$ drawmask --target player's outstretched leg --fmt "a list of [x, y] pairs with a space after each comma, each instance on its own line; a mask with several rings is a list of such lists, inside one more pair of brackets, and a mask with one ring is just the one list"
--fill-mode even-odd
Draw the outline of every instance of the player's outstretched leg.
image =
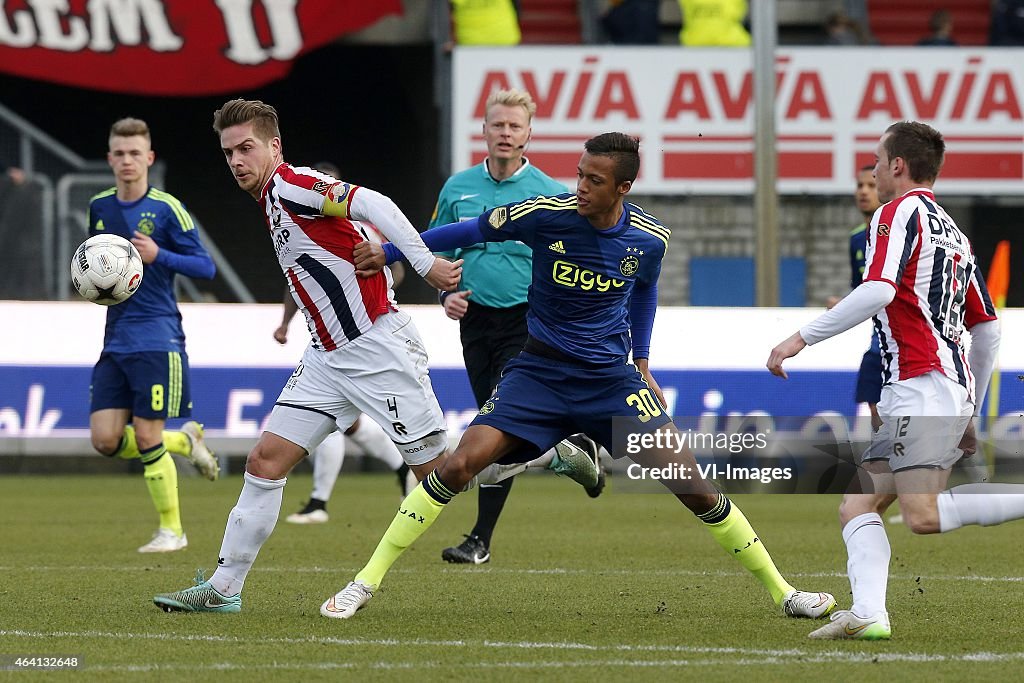
[[[484, 470], [503, 469], [494, 462], [521, 446], [518, 439], [490, 426], [482, 425], [471, 425], [464, 434], [456, 451], [445, 459], [439, 456], [427, 462], [421, 470], [431, 466], [435, 467], [402, 502], [397, 513], [365, 567], [358, 573], [351, 584], [323, 603], [320, 613], [331, 618], [349, 618], [364, 606], [381, 583], [385, 574], [407, 548], [429, 529], [451, 499], [477, 477], [484, 483]], [[503, 467], [509, 473], [515, 468]]]
[[518, 475], [529, 469], [547, 469], [568, 477], [588, 490], [599, 485], [599, 459], [596, 446], [592, 449], [578, 445], [568, 440], [563, 440], [547, 452], [531, 461], [506, 464], [492, 463], [483, 468], [464, 485], [460, 492], [470, 490], [478, 485], [497, 483]]
[[[836, 607], [836, 600], [830, 593], [798, 591], [782, 577], [766, 549], [742, 512], [724, 494], [718, 493], [718, 500], [711, 510], [696, 515], [720, 545], [758, 579], [769, 592], [776, 605], [780, 607], [785, 615], [791, 617], [821, 618], [831, 613]], [[685, 496], [679, 498], [686, 504]]]
[[351, 617], [368, 602], [382, 581], [385, 574], [404, 551], [430, 527], [456, 493], [443, 484], [436, 469], [416, 487], [401, 503], [398, 512], [366, 565], [346, 587], [324, 602], [321, 608], [321, 615], [332, 618], [346, 619]]
[[966, 525], [992, 526], [1019, 519], [1024, 518], [1024, 485], [1001, 483], [973, 483], [962, 485], [943, 491], [936, 496], [935, 503], [940, 533], [947, 533]]

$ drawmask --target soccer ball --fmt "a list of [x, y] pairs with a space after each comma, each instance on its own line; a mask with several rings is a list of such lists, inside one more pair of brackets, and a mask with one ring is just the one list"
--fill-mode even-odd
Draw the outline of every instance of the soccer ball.
[[83, 242], [76, 251], [71, 262], [71, 276], [73, 285], [82, 297], [92, 302], [107, 306], [118, 304], [128, 299], [138, 290], [143, 278], [143, 261], [137, 249], [130, 241], [113, 234], [98, 234]]

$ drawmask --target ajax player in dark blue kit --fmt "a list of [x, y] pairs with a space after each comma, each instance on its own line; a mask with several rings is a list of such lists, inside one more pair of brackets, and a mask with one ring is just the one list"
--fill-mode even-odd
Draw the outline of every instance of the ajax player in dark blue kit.
[[[577, 193], [535, 199], [496, 208], [474, 220], [439, 227], [422, 234], [430, 250], [443, 251], [487, 241], [520, 240], [533, 249], [532, 282], [529, 295], [528, 340], [522, 353], [507, 364], [502, 379], [462, 438], [457, 449], [408, 496], [367, 564], [346, 587], [325, 602], [320, 613], [332, 618], [348, 618], [365, 605], [399, 555], [429, 527], [452, 498], [478, 472], [493, 462], [524, 462], [569, 435], [584, 431], [608, 447], [612, 446], [612, 418], [621, 418], [631, 432], [650, 432], [671, 427], [671, 418], [664, 413], [665, 400], [648, 367], [649, 346], [657, 300], [657, 280], [671, 231], [638, 207], [623, 201], [639, 171], [638, 140], [620, 133], [607, 133], [588, 140], [578, 168]], [[759, 579], [787, 616], [823, 617], [835, 607], [835, 599], [826, 593], [796, 591], [779, 573], [760, 540], [738, 508], [708, 482], [697, 478], [675, 494], [705, 525], [716, 541]], [[400, 255], [393, 246], [376, 247], [364, 242], [355, 252], [356, 267], [369, 274]], [[697, 471], [692, 453], [648, 452], [634, 457], [643, 465], [659, 468], [678, 462]]]
[[127, 118], [117, 121], [110, 130], [108, 160], [116, 178], [116, 186], [93, 197], [89, 205], [89, 234], [116, 234], [135, 243], [146, 267], [140, 289], [129, 299], [108, 309], [103, 349], [91, 376], [90, 436], [94, 449], [106, 456], [142, 460], [147, 487], [159, 515], [159, 526], [151, 541], [137, 549], [142, 553], [171, 552], [187, 547], [179, 510], [176, 467], [168, 452], [186, 456], [208, 480], [216, 479], [220, 468], [203, 441], [202, 425], [192, 420], [183, 424], [180, 431], [164, 431], [165, 420], [191, 416], [189, 373], [184, 334], [174, 291], [174, 280], [177, 274], [210, 280], [215, 274], [215, 265], [204, 248], [190, 215], [176, 198], [149, 185], [148, 170], [155, 158], [147, 124], [139, 119]]

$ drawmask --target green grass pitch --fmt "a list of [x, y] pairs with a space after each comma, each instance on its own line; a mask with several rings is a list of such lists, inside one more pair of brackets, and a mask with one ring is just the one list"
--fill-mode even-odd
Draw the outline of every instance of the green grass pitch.
[[[295, 475], [286, 489], [282, 520], [263, 549], [244, 589], [240, 615], [166, 614], [152, 605], [151, 595], [188, 586], [197, 566], [212, 572], [227, 516], [242, 485], [237, 475], [215, 483], [184, 476], [179, 480], [189, 549], [168, 555], [140, 555], [135, 551], [153, 532], [156, 520], [141, 476], [3, 476], [0, 481], [0, 655], [78, 655], [85, 665], [72, 676], [82, 680], [326, 680], [503, 681], [544, 680], [859, 681], [1020, 680], [1024, 666], [1024, 578], [1021, 522], [988, 529], [970, 527], [945, 536], [913, 537], [903, 526], [889, 525], [893, 554], [888, 596], [895, 640], [878, 643], [809, 641], [805, 636], [818, 622], [783, 618], [765, 593], [670, 495], [616, 494], [614, 479], [603, 497], [593, 501], [567, 479], [531, 474], [517, 483], [495, 537], [492, 562], [481, 567], [450, 566], [440, 561], [440, 549], [458, 541], [473, 523], [476, 492], [456, 499], [421, 541], [405, 553], [366, 609], [349, 621], [322, 619], [318, 605], [350, 579], [371, 552], [400, 501], [392, 475], [344, 474], [338, 482], [327, 525], [297, 528], [282, 521], [309, 494], [309, 475]], [[735, 497], [790, 582], [803, 589], [832, 591], [845, 609], [850, 603], [843, 546], [836, 521], [836, 496], [746, 496]], [[0, 671], [0, 681], [26, 675]]]

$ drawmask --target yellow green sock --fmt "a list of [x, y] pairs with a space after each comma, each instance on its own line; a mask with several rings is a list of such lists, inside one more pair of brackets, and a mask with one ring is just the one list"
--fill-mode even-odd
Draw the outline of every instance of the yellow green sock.
[[434, 471], [404, 499], [397, 514], [366, 565], [356, 576], [356, 580], [372, 589], [378, 588], [386, 573], [402, 553], [429, 528], [454, 494], [443, 485]]
[[127, 460], [135, 459], [140, 457], [140, 452], [136, 440], [134, 428], [130, 425], [125, 426], [121, 441], [117, 450], [113, 455], [119, 458]]
[[720, 495], [718, 502], [713, 509], [698, 516], [718, 543], [760, 581], [770, 593], [776, 605], [781, 604], [785, 594], [794, 589], [781, 575], [755, 532], [741, 511], [724, 495]]
[[172, 530], [179, 536], [183, 533], [180, 515], [176, 465], [162, 443], [141, 453], [144, 464], [144, 477], [155, 507], [158, 512], [160, 521], [158, 526]]
[[187, 457], [191, 454], [191, 440], [184, 432], [180, 431], [165, 430], [162, 433], [163, 442], [167, 450], [176, 454]]

